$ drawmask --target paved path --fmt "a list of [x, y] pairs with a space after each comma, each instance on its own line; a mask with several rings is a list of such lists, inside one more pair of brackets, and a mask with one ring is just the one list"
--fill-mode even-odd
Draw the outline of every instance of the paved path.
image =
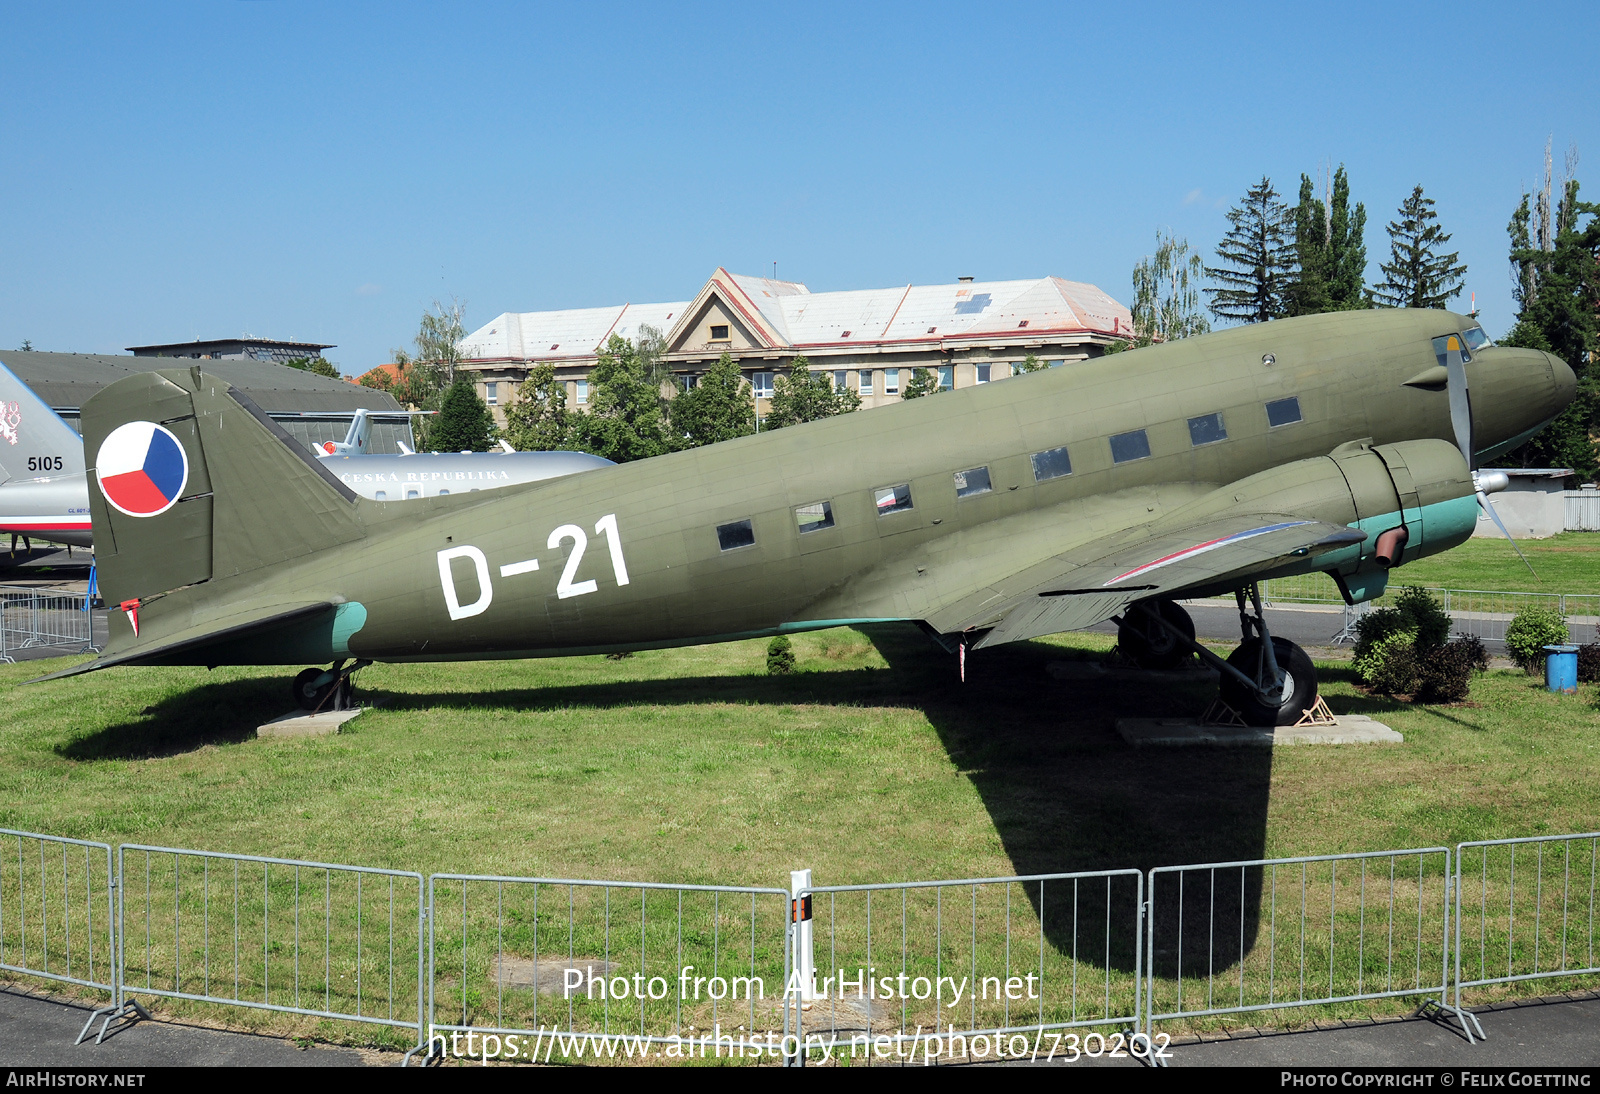
[[[1583, 996], [1506, 1004], [1477, 1011], [1489, 1040], [1470, 1045], [1452, 1025], [1427, 1017], [1290, 1033], [1247, 1032], [1227, 1039], [1172, 1045], [1170, 1065], [1176, 1067], [1217, 1066], [1432, 1067], [1581, 1066], [1600, 1067], [1600, 990]], [[90, 1011], [84, 1006], [12, 989], [0, 989], [0, 1066], [140, 1067], [145, 1066], [357, 1066], [398, 1063], [398, 1055], [316, 1046], [302, 1050], [293, 1042], [273, 1037], [223, 1031], [165, 1021], [140, 1021], [121, 1027], [102, 1044], [73, 1044]], [[1137, 1061], [1100, 1059], [1079, 1061], [1090, 1066], [1141, 1066]]]

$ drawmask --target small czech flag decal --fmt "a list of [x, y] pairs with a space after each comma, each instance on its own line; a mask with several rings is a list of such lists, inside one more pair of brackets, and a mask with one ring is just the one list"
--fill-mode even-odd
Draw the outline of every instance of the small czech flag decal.
[[96, 459], [96, 472], [100, 488], [108, 503], [122, 513], [137, 517], [156, 516], [170, 509], [178, 500], [187, 482], [188, 462], [184, 447], [171, 432], [156, 423], [135, 421], [121, 425], [110, 433], [101, 444]]

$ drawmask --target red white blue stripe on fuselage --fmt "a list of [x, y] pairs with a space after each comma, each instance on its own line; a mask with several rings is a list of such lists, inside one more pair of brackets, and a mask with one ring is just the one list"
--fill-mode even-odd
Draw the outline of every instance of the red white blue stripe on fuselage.
[[1225, 546], [1281, 530], [1314, 523], [1310, 521], [1293, 521], [1279, 523], [1239, 532], [1195, 545], [1152, 561], [1108, 580], [1102, 587], [1109, 587], [1130, 578], [1137, 577], [1167, 566], [1193, 558]]

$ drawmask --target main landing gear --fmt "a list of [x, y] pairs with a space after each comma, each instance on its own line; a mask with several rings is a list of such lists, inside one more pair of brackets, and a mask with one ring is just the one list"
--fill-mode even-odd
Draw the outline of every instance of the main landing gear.
[[328, 669], [308, 668], [297, 675], [291, 685], [295, 703], [301, 708], [314, 713], [324, 710], [346, 710], [351, 706], [353, 698], [353, 686], [351, 678], [356, 671], [371, 664], [370, 660], [360, 659], [352, 661], [341, 659]]
[[1136, 603], [1117, 621], [1119, 648], [1131, 661], [1145, 668], [1172, 668], [1196, 654], [1220, 673], [1220, 698], [1250, 726], [1294, 725], [1318, 703], [1316, 672], [1309, 657], [1298, 645], [1269, 633], [1255, 583], [1236, 591], [1242, 634], [1241, 644], [1225, 661], [1196, 641], [1194, 626], [1186, 611], [1169, 600], [1150, 600]]

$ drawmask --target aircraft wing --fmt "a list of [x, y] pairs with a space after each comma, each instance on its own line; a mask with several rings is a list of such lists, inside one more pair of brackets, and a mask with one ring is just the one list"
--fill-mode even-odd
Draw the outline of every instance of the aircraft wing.
[[885, 564], [812, 606], [825, 618], [921, 618], [941, 634], [983, 633], [975, 648], [1090, 627], [1122, 612], [1132, 602], [1154, 596], [1179, 597], [1230, 587], [1287, 565], [1365, 541], [1366, 533], [1341, 524], [1281, 512], [1261, 511], [1216, 515], [1176, 524], [1164, 522], [1130, 528], [1114, 517], [1074, 543], [1073, 531], [1035, 518], [993, 542], [951, 551], [942, 543], [938, 552]]

